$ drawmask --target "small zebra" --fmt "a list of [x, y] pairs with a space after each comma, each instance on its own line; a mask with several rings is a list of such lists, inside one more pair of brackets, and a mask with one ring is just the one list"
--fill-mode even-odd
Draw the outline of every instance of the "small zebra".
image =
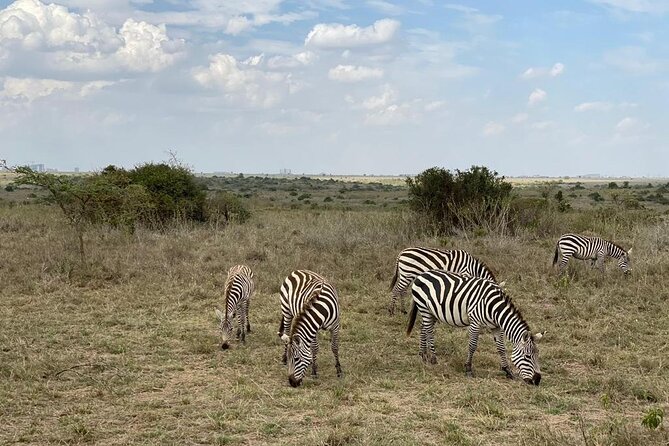
[[591, 260], [592, 267], [597, 266], [603, 273], [604, 267], [604, 262], [608, 256], [618, 260], [618, 265], [625, 274], [630, 274], [632, 270], [629, 264], [629, 254], [632, 250], [632, 248], [626, 251], [615, 243], [603, 239], [595, 236], [588, 236], [573, 234], [566, 234], [561, 236], [556, 245], [553, 261], [553, 266], [560, 260], [558, 270], [560, 275], [563, 273], [570, 258], [572, 257], [582, 260]]
[[220, 321], [220, 326], [222, 343], [221, 348], [225, 350], [230, 347], [229, 342], [232, 336], [233, 324], [233, 320], [237, 315], [238, 327], [236, 337], [243, 343], [245, 343], [246, 332], [250, 333], [251, 329], [249, 319], [249, 308], [250, 298], [254, 290], [254, 286], [253, 273], [250, 268], [244, 265], [236, 265], [229, 269], [227, 278], [224, 286], [225, 306], [225, 313], [221, 312], [218, 308], [215, 308], [215, 312]]
[[421, 312], [422, 322], [420, 341], [420, 354], [424, 362], [437, 363], [434, 342], [434, 327], [437, 320], [458, 327], [469, 327], [469, 352], [465, 366], [466, 376], [472, 376], [472, 359], [477, 347], [479, 332], [483, 327], [491, 329], [501, 361], [501, 368], [509, 379], [514, 378], [507, 361], [504, 338], [505, 334], [513, 345], [511, 360], [518, 369], [521, 377], [528, 384], [540, 385], [541, 376], [536, 342], [543, 338], [543, 333], [531, 334], [529, 327], [502, 288], [494, 282], [484, 279], [464, 276], [444, 271], [428, 271], [417, 276], [411, 288], [413, 300], [407, 330], [407, 336], [412, 332], [417, 313]]
[[[492, 272], [483, 262], [472, 256], [469, 252], [462, 250], [443, 250], [421, 247], [413, 247], [402, 250], [397, 257], [396, 262], [395, 274], [391, 284], [392, 298], [388, 313], [394, 314], [396, 303], [399, 297], [401, 311], [406, 314], [401, 297], [408, 289], [413, 279], [420, 273], [432, 270], [444, 270], [468, 276], [484, 278], [496, 282], [496, 278]], [[499, 285], [503, 286], [504, 282]]]
[[338, 378], [342, 376], [342, 372], [338, 355], [340, 326], [338, 296], [336, 290], [327, 280], [317, 273], [306, 270], [295, 270], [284, 281], [280, 290], [282, 317], [278, 334], [285, 344], [285, 348], [282, 360], [284, 364], [288, 364], [288, 378], [290, 386], [295, 387], [300, 385], [310, 364], [312, 368], [312, 376], [317, 376], [317, 354], [319, 350], [317, 335], [318, 330], [326, 330], [331, 332], [331, 346], [335, 359], [335, 366]]

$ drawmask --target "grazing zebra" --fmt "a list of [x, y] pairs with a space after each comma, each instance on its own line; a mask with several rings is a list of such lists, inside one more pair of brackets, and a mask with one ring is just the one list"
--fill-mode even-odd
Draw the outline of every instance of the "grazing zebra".
[[593, 267], [597, 265], [603, 273], [604, 267], [604, 262], [607, 257], [618, 258], [618, 265], [625, 274], [630, 274], [632, 270], [629, 264], [629, 254], [632, 249], [626, 251], [622, 248], [614, 243], [595, 236], [588, 236], [573, 234], [566, 234], [561, 236], [557, 243], [553, 260], [553, 265], [557, 264], [560, 257], [560, 253], [562, 257], [559, 263], [559, 274], [563, 273], [570, 258], [573, 257], [577, 259], [586, 260], [591, 259]]
[[280, 290], [282, 317], [278, 334], [285, 343], [283, 362], [288, 364], [289, 384], [293, 387], [299, 386], [305, 375], [307, 367], [311, 364], [313, 376], [317, 376], [317, 355], [319, 348], [317, 336], [318, 330], [328, 330], [331, 334], [331, 347], [334, 355], [337, 374], [340, 378], [342, 372], [338, 355], [340, 326], [338, 297], [335, 288], [324, 278], [319, 274], [306, 270], [295, 270], [284, 281]]
[[396, 303], [399, 297], [401, 310], [405, 314], [401, 297], [407, 290], [413, 279], [420, 273], [431, 270], [444, 270], [468, 276], [484, 278], [496, 282], [496, 278], [490, 269], [481, 261], [472, 256], [469, 252], [462, 250], [442, 250], [420, 247], [411, 247], [400, 252], [396, 260], [395, 274], [391, 283], [392, 297], [388, 313], [394, 314]]
[[508, 378], [514, 379], [507, 361], [504, 339], [505, 334], [513, 344], [512, 361], [518, 369], [522, 379], [529, 384], [539, 385], [541, 378], [536, 342], [542, 337], [543, 333], [532, 334], [528, 325], [500, 286], [491, 281], [473, 277], [467, 277], [444, 271], [428, 271], [417, 276], [411, 288], [413, 300], [407, 331], [407, 336], [412, 332], [417, 312], [421, 312], [422, 322], [420, 341], [420, 354], [424, 362], [437, 363], [434, 344], [434, 327], [437, 320], [458, 327], [469, 327], [469, 352], [465, 366], [466, 374], [472, 377], [472, 358], [477, 346], [479, 331], [483, 328], [491, 329], [501, 361], [501, 368]]
[[225, 350], [229, 348], [229, 342], [232, 336], [233, 320], [236, 314], [238, 323], [237, 336], [240, 341], [244, 344], [246, 333], [251, 331], [248, 312], [251, 295], [254, 289], [253, 273], [250, 268], [244, 265], [237, 265], [230, 268], [228, 272], [228, 276], [224, 286], [225, 306], [225, 314], [216, 307], [215, 312], [220, 321], [220, 326], [222, 342], [221, 348]]

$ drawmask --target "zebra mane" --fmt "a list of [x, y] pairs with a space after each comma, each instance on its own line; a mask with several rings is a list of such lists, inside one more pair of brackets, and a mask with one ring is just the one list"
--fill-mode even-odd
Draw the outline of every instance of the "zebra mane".
[[225, 315], [227, 319], [228, 313], [228, 302], [232, 285], [234, 281], [237, 276], [236, 274], [233, 275], [227, 278], [224, 286], [225, 306]]
[[520, 320], [524, 328], [529, 331], [530, 329], [529, 325], [523, 316], [520, 310], [514, 303], [512, 298], [500, 287], [501, 295], [502, 297], [509, 306], [513, 314], [515, 314]]
[[294, 318], [291, 324], [289, 335], [292, 339], [293, 333], [294, 335], [296, 329], [305, 317], [306, 313], [312, 306], [313, 302], [321, 293], [323, 289], [324, 282], [321, 280], [317, 280], [314, 288], [309, 296], [304, 300], [303, 305], [300, 311]]
[[478, 258], [475, 258], [478, 262], [483, 268], [486, 272], [488, 272], [495, 282], [497, 282], [497, 280], [496, 276], [490, 267]]
[[620, 249], [623, 253], [626, 253], [628, 251], [626, 250], [616, 243], [608, 240], [604, 240], [608, 243], [616, 248]]

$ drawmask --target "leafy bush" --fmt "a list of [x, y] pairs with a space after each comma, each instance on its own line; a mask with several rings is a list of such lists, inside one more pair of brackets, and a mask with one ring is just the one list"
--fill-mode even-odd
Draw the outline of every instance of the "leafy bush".
[[5, 191], [9, 192], [13, 192], [14, 191], [16, 187], [14, 183], [8, 183], [5, 187]]
[[595, 192], [588, 194], [588, 195], [593, 201], [598, 202], [604, 201], [604, 199], [599, 192]]
[[642, 425], [652, 430], [656, 429], [662, 424], [664, 415], [664, 411], [660, 408], [656, 408], [649, 410], [642, 420]]
[[408, 178], [406, 181], [409, 188], [409, 202], [412, 209], [425, 217], [432, 228], [440, 232], [444, 232], [456, 229], [469, 229], [483, 226], [487, 227], [505, 225], [508, 200], [512, 186], [495, 172], [480, 166], [474, 166], [466, 171], [456, 170], [454, 173], [443, 168], [435, 167], [425, 170], [414, 178]]
[[193, 174], [186, 167], [170, 165], [163, 163], [158, 164], [148, 163], [136, 167], [127, 173], [131, 183], [143, 186], [150, 194], [153, 205], [153, 215], [157, 223], [164, 223], [175, 218], [183, 218], [188, 220], [205, 221], [205, 206], [206, 194], [198, 185]]
[[250, 218], [251, 214], [240, 198], [229, 192], [219, 192], [208, 197], [206, 201], [206, 210], [207, 220], [218, 222], [222, 221], [227, 223], [232, 221], [242, 223], [246, 221]]
[[611, 182], [608, 184], [608, 188], [611, 189], [615, 189], [619, 188], [618, 184], [615, 182]]

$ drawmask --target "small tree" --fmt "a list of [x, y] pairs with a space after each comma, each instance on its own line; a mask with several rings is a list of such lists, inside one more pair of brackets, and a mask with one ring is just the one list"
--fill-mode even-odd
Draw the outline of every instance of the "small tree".
[[48, 190], [50, 194], [47, 200], [58, 205], [76, 233], [79, 243], [79, 252], [82, 264], [85, 260], [84, 241], [85, 226], [94, 212], [95, 202], [94, 197], [95, 193], [85, 182], [81, 177], [73, 177], [33, 171], [27, 166], [15, 168], [19, 176], [15, 183], [42, 187]]

